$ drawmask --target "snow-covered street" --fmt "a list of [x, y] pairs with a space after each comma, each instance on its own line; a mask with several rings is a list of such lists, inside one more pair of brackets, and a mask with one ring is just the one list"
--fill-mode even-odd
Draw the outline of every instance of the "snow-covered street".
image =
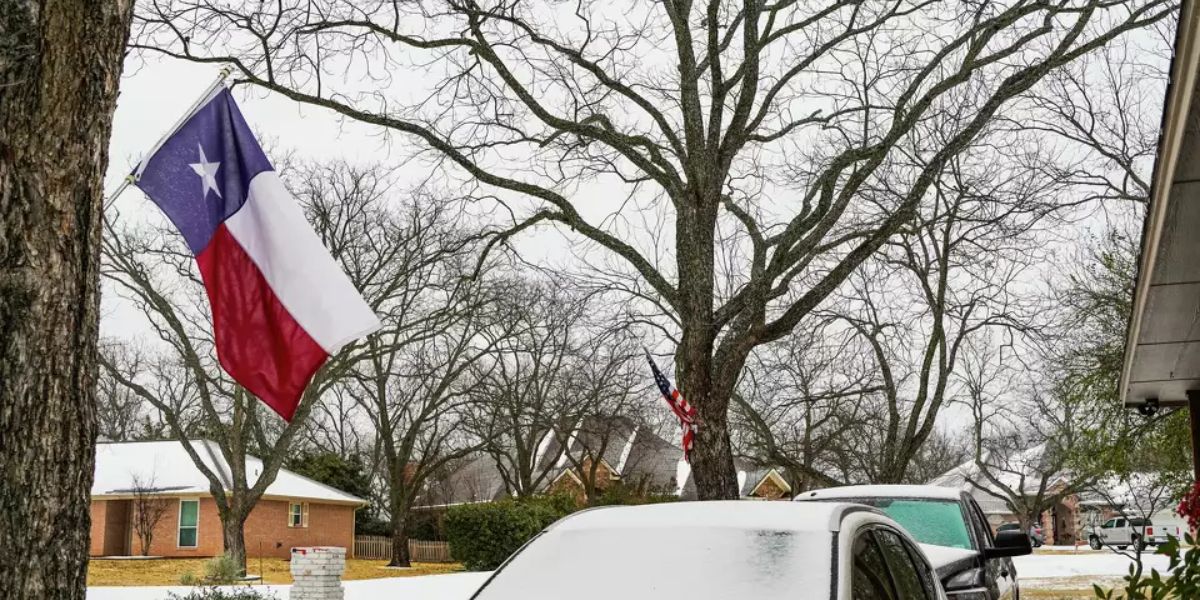
[[[1089, 589], [1093, 581], [1105, 585], [1113, 585], [1127, 572], [1130, 562], [1127, 558], [1108, 551], [1052, 547], [1043, 549], [1036, 554], [1015, 559], [1023, 589], [1053, 589], [1058, 590]], [[350, 581], [345, 583], [346, 600], [465, 600], [487, 577], [489, 573], [460, 573], [456, 574]], [[88, 590], [88, 600], [166, 600], [169, 592], [184, 593], [190, 588], [180, 587], [93, 587]], [[1166, 569], [1167, 562], [1164, 557], [1147, 554], [1142, 557], [1147, 568]], [[260, 589], [271, 590], [281, 600], [286, 600], [288, 586], [264, 586]]]

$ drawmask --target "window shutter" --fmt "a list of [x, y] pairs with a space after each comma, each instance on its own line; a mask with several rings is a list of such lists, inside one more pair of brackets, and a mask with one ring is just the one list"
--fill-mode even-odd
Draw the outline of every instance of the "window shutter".
[[307, 502], [302, 504], [302, 527], [308, 528], [309, 524], [309, 505]]

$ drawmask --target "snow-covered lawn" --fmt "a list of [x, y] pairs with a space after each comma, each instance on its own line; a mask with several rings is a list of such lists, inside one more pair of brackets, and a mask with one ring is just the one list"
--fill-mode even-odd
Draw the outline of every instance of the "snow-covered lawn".
[[[1130, 563], [1129, 559], [1109, 551], [1051, 547], [1038, 550], [1036, 554], [1015, 559], [1023, 590], [1052, 590], [1064, 592], [1064, 597], [1076, 597], [1071, 592], [1077, 592], [1079, 597], [1091, 597], [1091, 583], [1113, 586], [1126, 574]], [[346, 600], [467, 600], [471, 594], [487, 577], [489, 573], [461, 573], [455, 574], [350, 581], [345, 583]], [[88, 600], [167, 600], [169, 592], [184, 593], [190, 588], [180, 587], [93, 587], [88, 590]], [[1148, 553], [1142, 556], [1147, 571], [1153, 567], [1165, 572], [1167, 564], [1166, 558]], [[258, 588], [272, 591], [281, 600], [286, 600], [288, 586], [275, 585]]]
[[[1093, 598], [1091, 587], [1095, 582], [1103, 587], [1113, 587], [1121, 583], [1121, 578], [1128, 573], [1131, 560], [1110, 550], [1093, 551], [1085, 547], [1077, 550], [1071, 547], [1045, 547], [1028, 556], [1014, 558], [1022, 591], [1041, 590], [1063, 592], [1063, 597]], [[1153, 549], [1149, 549], [1141, 556], [1146, 573], [1153, 568], [1165, 573], [1168, 563], [1166, 557], [1152, 554]], [[1065, 592], [1077, 592], [1069, 595]]]
[[[344, 582], [345, 600], [467, 600], [487, 577], [489, 573], [460, 573], [456, 574], [361, 580]], [[92, 587], [88, 589], [87, 600], [166, 600], [171, 591], [183, 595], [191, 588], [174, 586], [170, 587]], [[269, 585], [255, 588], [272, 591], [279, 600], [287, 600], [287, 591], [290, 586], [282, 585]]]

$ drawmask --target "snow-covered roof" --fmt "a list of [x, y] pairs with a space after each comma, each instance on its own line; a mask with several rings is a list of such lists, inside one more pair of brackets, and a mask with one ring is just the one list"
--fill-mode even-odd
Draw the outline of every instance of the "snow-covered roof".
[[960, 489], [929, 485], [855, 485], [821, 489], [803, 493], [796, 497], [796, 501], [830, 499], [879, 498], [895, 497], [908, 498], [922, 498], [956, 500], [960, 497]]
[[581, 511], [553, 525], [554, 530], [622, 529], [626, 528], [641, 529], [704, 526], [755, 530], [784, 531], [830, 532], [839, 530], [841, 516], [850, 503], [811, 503], [720, 501], [678, 502], [632, 506], [608, 507]]
[[[164, 495], [210, 495], [209, 482], [187, 453], [182, 443], [178, 441], [98, 443], [93, 483], [91, 492], [92, 497], [129, 497], [137, 485], [133, 479], [139, 478], [141, 486], [153, 488], [156, 493]], [[347, 504], [366, 504], [365, 500], [302, 476], [281, 467], [274, 481], [265, 490], [264, 497], [296, 499]], [[216, 442], [196, 440], [191, 443], [206, 466], [228, 481], [230, 470]], [[262, 462], [258, 457], [246, 456], [246, 472], [251, 486], [262, 469]]]
[[[1044, 478], [1049, 488], [1067, 482], [1067, 474], [1062, 472], [1043, 473], [1044, 457], [1047, 450], [1046, 444], [1039, 444], [1029, 448], [1015, 452], [1010, 455], [998, 455], [992, 452], [985, 452], [979, 461], [988, 466], [991, 476], [1006, 488], [1026, 494], [1037, 494]], [[954, 487], [967, 491], [980, 487], [989, 489], [997, 487], [983, 472], [979, 464], [972, 458], [927, 483], [931, 485]]]

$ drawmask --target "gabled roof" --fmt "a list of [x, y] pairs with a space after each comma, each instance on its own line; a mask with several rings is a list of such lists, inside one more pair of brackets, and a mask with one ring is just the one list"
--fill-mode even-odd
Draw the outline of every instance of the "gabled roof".
[[[565, 443], [575, 453], [591, 444], [597, 448], [602, 442], [592, 440], [600, 435], [608, 436], [599, 459], [626, 483], [652, 492], [673, 495], [684, 500], [695, 500], [697, 494], [690, 466], [684, 459], [682, 449], [644, 426], [624, 417], [614, 417], [609, 422], [596, 422], [597, 417], [590, 417], [575, 425]], [[505, 484], [494, 459], [486, 454], [481, 454], [457, 467], [442, 480], [430, 483], [428, 491], [417, 501], [417, 508], [437, 508], [450, 505], [493, 501], [506, 496]], [[558, 437], [548, 432], [537, 448], [537, 463], [555, 459], [555, 472], [543, 483], [543, 489], [548, 489], [565, 477], [571, 478], [571, 463], [562, 453]], [[735, 463], [741, 497], [748, 497], [768, 478], [778, 478], [790, 492], [790, 484], [774, 469], [738, 459]]]
[[[190, 495], [210, 495], [209, 481], [191, 459], [181, 442], [177, 441], [98, 443], [91, 495], [94, 498], [119, 498], [132, 496], [136, 477], [141, 478], [141, 484], [153, 488], [157, 494], [173, 496]], [[264, 493], [264, 498], [299, 499], [319, 502], [360, 505], [366, 504], [365, 500], [300, 475], [281, 467], [273, 483], [269, 485]], [[193, 440], [192, 444], [205, 465], [227, 481], [230, 471], [217, 443], [207, 440]], [[262, 462], [258, 457], [246, 456], [246, 472], [251, 484], [262, 470]]]

